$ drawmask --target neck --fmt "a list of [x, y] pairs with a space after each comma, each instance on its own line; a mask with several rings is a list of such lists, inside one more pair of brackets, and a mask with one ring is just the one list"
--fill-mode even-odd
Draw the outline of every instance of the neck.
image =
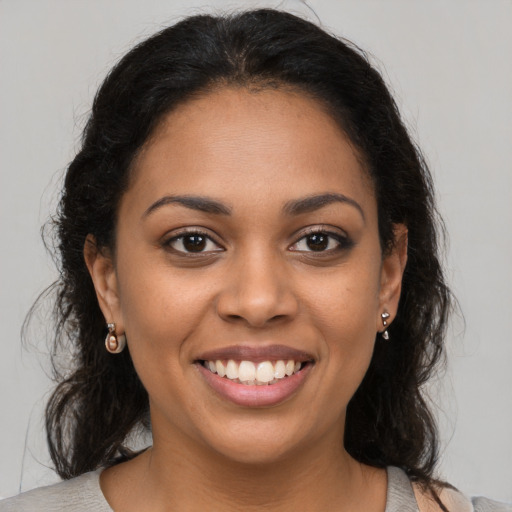
[[316, 440], [265, 462], [251, 463], [234, 460], [207, 447], [184, 435], [174, 432], [172, 436], [154, 431], [154, 446], [131, 461], [113, 467], [103, 472], [101, 479], [102, 490], [113, 509], [129, 512], [137, 510], [165, 511], [184, 510], [191, 511], [220, 510], [224, 512], [245, 511], [293, 512], [297, 510], [342, 512], [349, 511], [381, 512], [385, 510], [386, 492], [386, 471], [362, 465], [353, 459], [343, 448], [343, 432], [327, 433]]
[[[314, 511], [329, 510], [373, 510], [373, 506], [361, 505], [361, 497], [373, 496], [368, 490], [368, 482], [375, 480], [377, 470], [363, 466], [350, 457], [343, 447], [340, 439], [331, 439], [327, 436], [313, 446], [299, 450], [268, 463], [251, 464], [234, 461], [218, 454], [207, 453], [200, 447], [174, 442], [170, 444], [157, 440], [152, 448], [145, 453], [139, 463], [144, 475], [142, 485], [146, 490], [148, 498], [160, 504], [154, 510], [222, 510], [227, 512], [243, 510], [250, 511], [263, 510], [279, 512], [302, 510]], [[385, 501], [385, 492], [380, 502]], [[332, 446], [340, 446], [337, 451]], [[385, 508], [381, 505], [377, 510]]]

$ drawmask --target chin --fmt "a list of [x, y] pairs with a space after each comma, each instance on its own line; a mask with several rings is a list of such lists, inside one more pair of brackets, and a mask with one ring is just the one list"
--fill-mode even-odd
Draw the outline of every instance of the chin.
[[219, 435], [204, 440], [217, 454], [225, 460], [237, 464], [258, 467], [272, 465], [285, 461], [301, 451], [301, 447], [310, 444], [311, 440], [306, 439], [304, 425], [298, 425], [295, 430], [286, 428], [284, 422], [270, 422], [256, 427], [252, 422], [250, 427], [243, 423], [223, 429], [218, 429], [220, 433], [228, 431], [230, 435], [220, 437]]
[[227, 446], [218, 447], [216, 452], [224, 458], [232, 463], [255, 468], [278, 464], [279, 462], [283, 462], [293, 454], [297, 447], [287, 447], [282, 444], [264, 440], [258, 442], [254, 439], [247, 443], [247, 439], [243, 442], [235, 442]]

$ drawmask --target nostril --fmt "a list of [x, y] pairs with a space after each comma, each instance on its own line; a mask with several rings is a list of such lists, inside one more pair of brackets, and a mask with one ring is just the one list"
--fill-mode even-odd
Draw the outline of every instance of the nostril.
[[290, 280], [280, 280], [277, 276], [262, 275], [261, 270], [255, 269], [251, 272], [251, 265], [246, 265], [241, 274], [233, 275], [233, 280], [225, 282], [225, 286], [218, 296], [216, 304], [217, 314], [226, 321], [235, 322], [243, 321], [250, 326], [259, 327], [280, 322], [291, 319], [296, 315], [298, 308], [298, 303], [295, 296], [290, 289]]
[[270, 321], [278, 321], [286, 319], [289, 316], [282, 314], [278, 314], [280, 315], [276, 315], [269, 320]]
[[248, 324], [249, 326], [258, 328], [266, 326], [270, 324], [277, 324], [281, 322], [285, 322], [292, 318], [288, 315], [282, 314], [270, 316], [264, 315], [259, 315], [252, 313], [253, 314], [243, 315], [233, 314], [225, 315], [221, 315], [225, 320], [230, 321], [236, 323], [242, 322]]

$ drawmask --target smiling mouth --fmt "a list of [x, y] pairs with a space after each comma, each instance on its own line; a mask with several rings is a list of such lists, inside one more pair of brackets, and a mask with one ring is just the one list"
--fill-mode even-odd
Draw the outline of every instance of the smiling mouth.
[[298, 373], [307, 365], [312, 364], [312, 361], [296, 361], [292, 359], [284, 360], [253, 362], [249, 360], [244, 360], [238, 361], [231, 359], [227, 360], [204, 360], [198, 361], [201, 365], [212, 373], [232, 382], [249, 386], [267, 386], [276, 384]]

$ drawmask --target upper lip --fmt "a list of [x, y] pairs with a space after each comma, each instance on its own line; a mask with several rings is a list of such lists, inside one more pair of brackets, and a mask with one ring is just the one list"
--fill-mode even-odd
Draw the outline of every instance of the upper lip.
[[201, 361], [230, 360], [246, 360], [254, 362], [286, 360], [293, 360], [296, 362], [305, 362], [315, 360], [312, 355], [300, 350], [290, 347], [282, 345], [252, 346], [248, 345], [235, 345], [216, 349], [202, 353], [196, 360]]

